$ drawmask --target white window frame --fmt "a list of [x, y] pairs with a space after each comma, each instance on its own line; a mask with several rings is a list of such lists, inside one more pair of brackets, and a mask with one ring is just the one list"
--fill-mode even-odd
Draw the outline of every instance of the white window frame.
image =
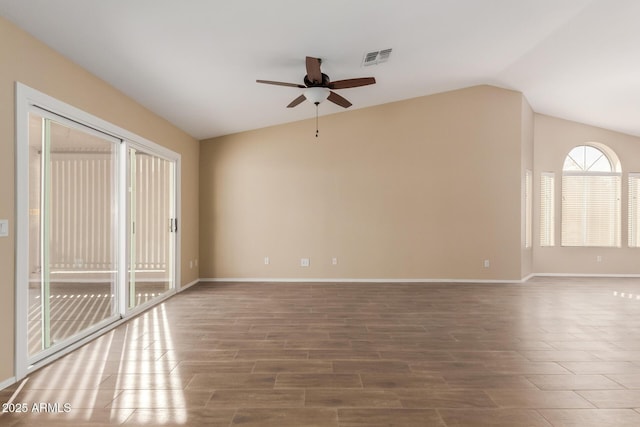
[[[562, 175], [562, 185], [561, 224], [562, 228], [561, 237], [561, 246], [566, 247], [610, 247], [617, 248], [621, 247], [621, 179], [620, 164], [614, 152], [608, 147], [602, 144], [596, 143], [587, 143], [572, 148], [565, 158], [565, 162], [570, 153], [576, 148], [581, 147], [588, 147], [599, 151], [608, 161], [611, 172], [583, 170], [563, 170]], [[582, 229], [583, 238], [579, 241], [567, 241], [565, 235], [566, 230], [568, 225], [565, 222], [565, 215], [567, 207], [565, 204], [565, 189], [566, 191], [565, 177], [617, 177], [617, 212], [614, 212], [617, 217], [611, 226], [614, 227], [612, 239], [614, 241], [608, 245], [603, 242], [598, 242], [594, 244], [589, 242], [588, 236], [591, 230], [586, 228]]]
[[628, 176], [628, 248], [640, 248], [640, 173], [629, 173]]

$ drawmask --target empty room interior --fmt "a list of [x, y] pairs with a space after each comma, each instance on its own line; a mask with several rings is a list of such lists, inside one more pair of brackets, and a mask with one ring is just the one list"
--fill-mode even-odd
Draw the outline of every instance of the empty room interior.
[[638, 54], [640, 3], [633, 0], [339, 1], [151, 1], [0, 0], [0, 425], [5, 426], [367, 426], [640, 426], [640, 61]]

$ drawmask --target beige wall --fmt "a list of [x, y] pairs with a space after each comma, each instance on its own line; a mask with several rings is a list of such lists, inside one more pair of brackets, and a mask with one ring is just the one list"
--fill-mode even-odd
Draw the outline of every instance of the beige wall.
[[14, 336], [15, 192], [15, 124], [14, 100], [15, 82], [18, 81], [105, 120], [180, 153], [182, 157], [182, 218], [181, 222], [182, 270], [181, 284], [189, 283], [200, 277], [197, 268], [189, 268], [189, 261], [198, 258], [198, 167], [199, 145], [197, 141], [159, 117], [153, 114], [104, 82], [87, 72], [0, 17], [0, 126], [0, 209], [0, 218], [10, 220], [10, 236], [0, 239], [0, 293], [0, 343], [0, 382], [14, 375]]
[[[640, 138], [574, 122], [543, 115], [535, 114], [535, 172], [534, 176], [535, 192], [535, 201], [539, 201], [540, 172], [555, 172], [556, 247], [540, 247], [537, 227], [534, 236], [534, 271], [541, 274], [640, 274], [640, 249], [627, 247], [627, 227], [628, 223], [627, 204], [628, 197], [627, 174], [631, 172], [640, 172]], [[572, 148], [590, 142], [599, 142], [614, 150], [621, 162], [622, 170], [622, 248], [581, 248], [560, 246], [561, 198], [561, 190], [562, 168], [565, 157]], [[536, 220], [534, 224], [538, 225], [539, 211], [534, 209]], [[602, 261], [597, 261], [598, 256], [602, 257]]]
[[[522, 276], [521, 262], [527, 255], [521, 250], [522, 208], [521, 182], [523, 178], [522, 150], [530, 150], [531, 114], [520, 93], [485, 85], [466, 89], [320, 117], [320, 138], [314, 139], [315, 125], [313, 119], [203, 141], [201, 145], [200, 188], [201, 230], [200, 249], [202, 278], [294, 278], [520, 280]], [[301, 257], [311, 258], [311, 267], [300, 268]], [[491, 268], [483, 268], [484, 259], [490, 259]], [[338, 257], [338, 265], [331, 265], [332, 257]], [[264, 265], [263, 258], [269, 256], [270, 265]], [[305, 103], [298, 108], [313, 108]]]

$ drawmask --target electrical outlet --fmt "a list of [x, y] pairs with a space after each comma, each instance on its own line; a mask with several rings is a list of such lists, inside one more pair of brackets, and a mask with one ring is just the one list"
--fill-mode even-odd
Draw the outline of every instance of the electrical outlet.
[[309, 267], [310, 265], [310, 259], [308, 258], [301, 258], [300, 262], [300, 266], [303, 267]]
[[332, 260], [332, 265], [337, 265], [338, 263], [338, 259], [337, 257], [333, 257]]
[[484, 260], [483, 264], [484, 268], [490, 268], [490, 260], [486, 259], [488, 260]]
[[603, 256], [599, 255], [596, 257], [596, 261], [598, 262], [602, 262], [602, 257]]
[[264, 257], [264, 265], [269, 265], [270, 263], [270, 258], [268, 257]]

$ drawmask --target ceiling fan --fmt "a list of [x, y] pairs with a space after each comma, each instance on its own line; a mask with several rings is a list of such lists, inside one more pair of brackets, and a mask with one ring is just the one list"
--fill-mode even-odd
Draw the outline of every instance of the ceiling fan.
[[329, 76], [321, 72], [321, 59], [307, 56], [306, 59], [306, 69], [307, 73], [303, 80], [304, 84], [289, 83], [283, 82], [263, 80], [256, 80], [257, 83], [294, 87], [306, 89], [303, 94], [293, 100], [286, 108], [291, 108], [297, 106], [305, 100], [308, 100], [317, 106], [318, 104], [326, 99], [342, 107], [347, 108], [353, 104], [332, 90], [351, 88], [375, 84], [376, 82], [374, 77], [355, 78], [335, 81], [330, 81]]

